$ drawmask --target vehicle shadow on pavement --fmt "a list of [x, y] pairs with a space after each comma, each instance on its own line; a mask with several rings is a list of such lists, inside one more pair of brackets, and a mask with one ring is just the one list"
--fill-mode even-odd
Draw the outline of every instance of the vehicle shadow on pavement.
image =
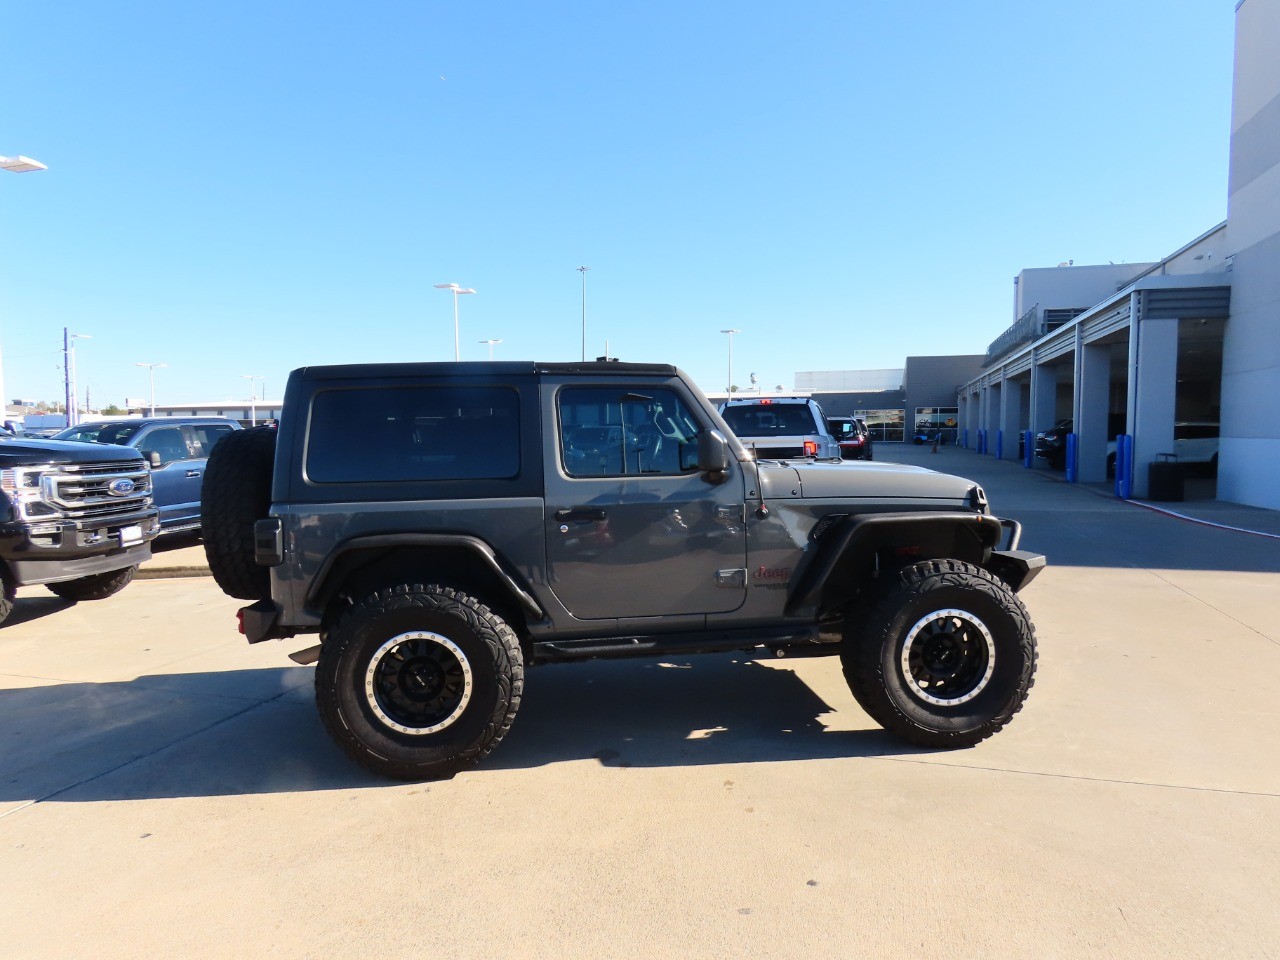
[[[61, 802], [233, 795], [359, 788], [390, 783], [352, 764], [328, 738], [315, 711], [310, 667], [145, 676], [116, 683], [64, 683], [0, 690], [4, 750], [0, 757], [0, 804], [52, 799]], [[497, 773], [589, 758], [612, 767], [656, 767], [820, 759], [922, 753], [876, 729], [831, 730], [820, 718], [833, 709], [790, 670], [767, 668], [742, 655], [708, 655], [659, 661], [596, 662], [538, 667], [528, 675], [523, 703], [509, 736], [479, 770]], [[873, 725], [851, 701], [838, 712], [850, 726]]]
[[[75, 605], [76, 602], [51, 595], [16, 599], [11, 612], [5, 620], [0, 630], [40, 619], [58, 613]], [[4, 633], [0, 632], [0, 638]]]
[[[593, 759], [611, 767], [658, 767], [824, 759], [924, 753], [885, 733], [850, 699], [836, 707], [827, 703], [791, 669], [773, 669], [744, 654], [552, 665], [535, 669], [526, 678], [524, 703], [509, 736], [483, 767], [496, 770], [538, 766], [569, 760]], [[823, 718], [834, 714], [844, 726], [865, 729], [834, 729]]]

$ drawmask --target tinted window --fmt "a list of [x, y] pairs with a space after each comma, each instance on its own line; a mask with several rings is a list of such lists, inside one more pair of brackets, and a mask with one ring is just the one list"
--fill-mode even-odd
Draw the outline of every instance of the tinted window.
[[558, 398], [562, 462], [565, 472], [572, 477], [621, 476], [639, 474], [659, 474], [676, 475], [696, 467], [696, 454], [699, 425], [680, 398], [668, 388], [571, 387], [562, 390]]
[[[154, 452], [159, 454], [162, 465], [189, 458], [190, 455], [180, 427], [164, 427], [149, 431], [141, 439], [138, 445], [144, 455]], [[107, 430], [103, 429], [102, 436], [107, 436]]]
[[728, 405], [721, 415], [730, 428], [739, 436], [754, 437], [814, 434], [818, 432], [813, 414], [806, 404], [755, 404], [749, 405]]
[[515, 478], [520, 468], [519, 442], [520, 438], [519, 394], [506, 387], [427, 386], [394, 388], [331, 390], [318, 393], [312, 403], [306, 458], [307, 478], [318, 483], [494, 479]]
[[233, 428], [229, 425], [207, 424], [194, 424], [190, 428], [198, 446], [198, 451], [201, 456], [208, 457], [213, 448], [220, 439], [231, 432]]
[[137, 422], [109, 422], [103, 423], [83, 424], [60, 432], [56, 435], [57, 439], [91, 442], [97, 442], [127, 445], [141, 428]]

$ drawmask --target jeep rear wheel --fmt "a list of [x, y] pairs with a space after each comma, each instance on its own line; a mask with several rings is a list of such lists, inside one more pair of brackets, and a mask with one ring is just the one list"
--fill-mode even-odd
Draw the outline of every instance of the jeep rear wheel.
[[368, 769], [394, 779], [419, 780], [444, 777], [489, 755], [509, 730], [519, 706], [523, 684], [523, 661], [519, 640], [504, 620], [479, 601], [449, 587], [404, 585], [374, 594], [348, 608], [324, 640], [316, 673], [317, 705], [326, 729], [350, 757]]
[[253, 523], [267, 515], [270, 506], [272, 474], [277, 430], [271, 426], [229, 432], [213, 447], [206, 467], [202, 490], [202, 534], [207, 562], [218, 586], [228, 595], [247, 600], [269, 599], [270, 595], [269, 570], [254, 563]]
[[932, 560], [907, 567], [861, 623], [848, 625], [842, 655], [845, 677], [857, 701], [879, 725], [913, 743], [930, 747], [964, 747], [978, 743], [1001, 729], [1022, 706], [1033, 683], [1037, 656], [1034, 630], [1024, 605], [1002, 581], [983, 569], [955, 560]]

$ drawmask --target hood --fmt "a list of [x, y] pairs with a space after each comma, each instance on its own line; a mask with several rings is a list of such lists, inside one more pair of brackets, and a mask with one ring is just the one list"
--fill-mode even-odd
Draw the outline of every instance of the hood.
[[0, 467], [10, 467], [34, 464], [55, 463], [134, 463], [142, 459], [135, 449], [107, 444], [54, 440], [0, 438]]
[[828, 462], [788, 461], [784, 464], [760, 464], [766, 497], [787, 498], [797, 496], [807, 499], [915, 499], [968, 501], [970, 490], [977, 485], [973, 481], [915, 466], [882, 462]]

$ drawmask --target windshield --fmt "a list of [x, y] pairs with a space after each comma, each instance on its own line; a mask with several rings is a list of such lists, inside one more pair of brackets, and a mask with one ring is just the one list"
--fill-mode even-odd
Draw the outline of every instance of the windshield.
[[757, 405], [727, 406], [721, 416], [738, 437], [784, 436], [807, 435], [818, 433], [813, 415], [806, 404], [761, 404]]
[[53, 439], [86, 442], [96, 442], [120, 445], [127, 445], [140, 428], [140, 424], [124, 422], [84, 424], [69, 428], [54, 435]]

